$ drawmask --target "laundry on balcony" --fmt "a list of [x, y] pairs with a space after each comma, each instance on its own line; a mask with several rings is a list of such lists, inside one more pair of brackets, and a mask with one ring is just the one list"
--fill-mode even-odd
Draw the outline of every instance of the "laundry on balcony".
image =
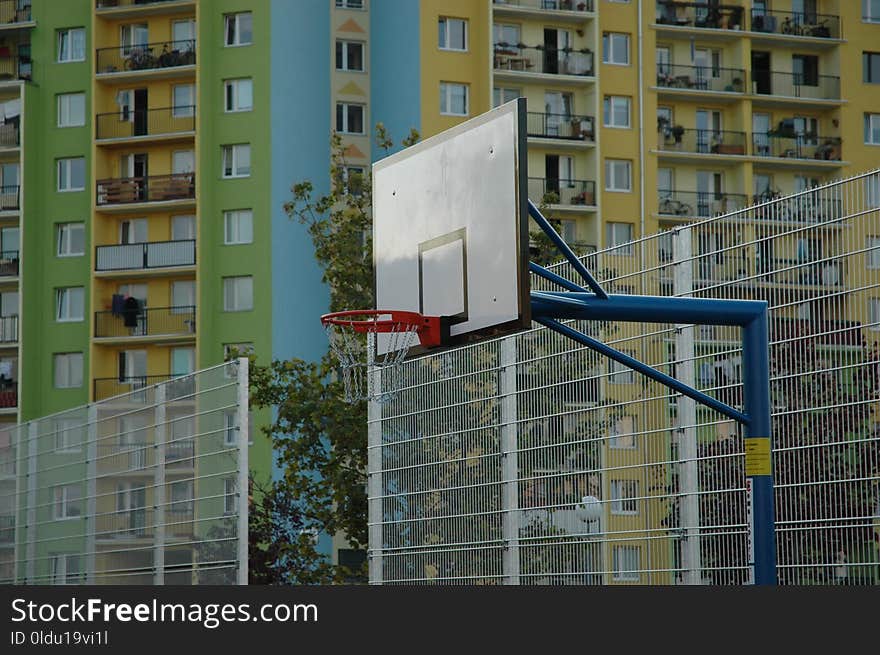
[[125, 327], [138, 328], [138, 318], [142, 311], [140, 302], [136, 297], [128, 296], [124, 301], [124, 305], [122, 314]]
[[121, 316], [123, 313], [125, 305], [125, 296], [121, 294], [113, 294], [111, 302], [111, 311], [112, 315], [117, 316]]

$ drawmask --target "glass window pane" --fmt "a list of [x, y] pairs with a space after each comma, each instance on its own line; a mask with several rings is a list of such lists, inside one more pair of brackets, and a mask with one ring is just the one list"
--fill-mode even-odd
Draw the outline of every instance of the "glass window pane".
[[239, 44], [250, 44], [252, 41], [252, 15], [249, 11], [248, 13], [239, 14]]
[[251, 110], [253, 105], [252, 86], [252, 79], [244, 79], [238, 81], [238, 110]]

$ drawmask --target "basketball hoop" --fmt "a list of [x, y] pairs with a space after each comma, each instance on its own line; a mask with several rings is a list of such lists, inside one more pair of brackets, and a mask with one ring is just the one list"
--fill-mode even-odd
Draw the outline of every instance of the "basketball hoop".
[[[345, 400], [350, 403], [370, 399], [386, 402], [396, 397], [396, 386], [393, 380], [394, 375], [400, 368], [410, 348], [418, 343], [424, 347], [439, 346], [442, 341], [441, 316], [424, 316], [418, 312], [398, 310], [350, 310], [322, 315], [321, 321], [327, 333], [330, 346], [339, 360], [342, 371]], [[384, 385], [387, 389], [380, 393], [376, 388], [374, 373], [377, 369], [381, 371], [387, 371], [392, 379]], [[384, 334], [379, 345], [377, 334]], [[377, 346], [382, 350], [383, 354], [377, 354]]]

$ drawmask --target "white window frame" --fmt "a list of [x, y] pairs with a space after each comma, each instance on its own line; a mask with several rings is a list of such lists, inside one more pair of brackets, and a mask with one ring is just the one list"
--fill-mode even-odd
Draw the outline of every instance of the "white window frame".
[[[82, 490], [79, 484], [70, 484], [66, 485], [60, 485], [52, 487], [52, 515], [54, 521], [72, 520], [81, 518], [82, 512]], [[76, 513], [70, 511], [76, 507]], [[78, 506], [74, 505], [76, 502]]]
[[[193, 513], [194, 507], [194, 489], [193, 480], [178, 480], [170, 483], [169, 498], [169, 512], [173, 515], [188, 515]], [[177, 498], [174, 496], [182, 496]]]
[[[84, 320], [85, 290], [83, 286], [75, 286], [71, 287], [62, 287], [56, 288], [56, 311], [55, 309], [56, 322], [80, 322]], [[78, 294], [80, 303], [80, 312], [78, 316], [70, 312], [71, 302], [71, 297], [75, 298]], [[62, 308], [66, 305], [68, 309], [66, 316], [62, 316]]]
[[[83, 379], [84, 357], [82, 352], [71, 352], [67, 353], [55, 353], [53, 356], [53, 387], [57, 389], [82, 388], [83, 384]], [[63, 375], [59, 375], [59, 370], [63, 371]]]
[[609, 431], [608, 448], [618, 450], [634, 450], [637, 448], [636, 433], [637, 418], [633, 415], [624, 415], [614, 422]]
[[[867, 134], [865, 134], [865, 145], [880, 145], [880, 113], [872, 113], [866, 112], [864, 115], [864, 119], [865, 127], [868, 127]], [[877, 140], [868, 140], [872, 139], [875, 133], [879, 136]]]
[[[249, 77], [243, 77], [224, 80], [224, 113], [234, 113], [249, 112], [253, 110], [253, 78]], [[241, 104], [241, 88], [244, 83], [250, 84], [250, 105], [245, 106]]]
[[[86, 41], [86, 32], [84, 27], [76, 27], [74, 28], [65, 28], [56, 30], [56, 63], [72, 63], [85, 61]], [[82, 52], [81, 56], [74, 58], [74, 34], [81, 38]], [[62, 46], [62, 41], [65, 35], [67, 36], [68, 48], [70, 56], [62, 58], [63, 51]]]
[[[606, 95], [603, 100], [603, 126], [608, 128], [621, 129], [631, 129], [631, 98], [627, 96]], [[615, 101], [625, 101], [626, 119], [625, 124], [616, 124], [615, 120]], [[606, 112], [605, 102], [608, 102], [608, 109]]]
[[[224, 245], [241, 245], [253, 243], [253, 211], [250, 209], [237, 209], [223, 211], [224, 223]], [[242, 223], [246, 224], [249, 223], [250, 239], [243, 239], [241, 227]]]
[[[240, 12], [225, 14], [224, 19], [224, 35], [223, 37], [224, 47], [240, 47], [252, 45], [253, 41], [253, 12], [247, 11], [245, 12]], [[251, 16], [251, 40], [246, 42], [241, 41], [241, 17], [245, 15]], [[232, 44], [228, 41], [229, 31], [229, 26], [230, 20], [234, 21], [234, 36]]]
[[[614, 360], [609, 359], [609, 384], [633, 384], [635, 380], [634, 375], [634, 370]], [[626, 353], [631, 355], [633, 353]]]
[[238, 435], [239, 431], [238, 426], [238, 414], [237, 410], [228, 410], [224, 412], [224, 445], [227, 447], [236, 447], [238, 444]]
[[[366, 105], [362, 103], [336, 102], [336, 131], [343, 134], [348, 134], [361, 135], [366, 134]], [[356, 132], [350, 131], [349, 127], [350, 117], [348, 111], [353, 108], [359, 108], [361, 112], [361, 132]], [[340, 107], [342, 110], [342, 121], [340, 126], [339, 115]]]
[[[630, 34], [626, 33], [609, 31], [603, 33], [603, 51], [602, 55], [603, 59], [603, 64], [612, 65], [628, 66], [631, 65], [631, 56], [630, 49], [631, 41]], [[614, 60], [612, 56], [615, 48], [613, 43], [623, 37], [626, 47], [626, 54], [625, 61], [620, 61]], [[606, 35], [608, 47], [605, 47]]]
[[[628, 193], [632, 192], [632, 162], [629, 160], [605, 158], [605, 190], [609, 192], [624, 193]], [[621, 166], [626, 173], [625, 178], [625, 185], [619, 184], [618, 175], [615, 171]]]
[[[253, 276], [231, 276], [223, 278], [222, 290], [223, 292], [223, 307], [225, 312], [237, 312], [252, 311], [254, 307], [254, 295]], [[250, 286], [250, 306], [240, 306], [241, 301], [240, 297], [245, 292], [239, 288], [240, 283], [246, 286], [245, 282], [249, 282]]]
[[230, 515], [236, 513], [237, 492], [236, 488], [237, 484], [236, 478], [224, 478], [224, 515]]
[[[50, 567], [50, 579], [52, 585], [63, 585], [74, 584], [83, 575], [81, 558], [80, 554], [54, 553], [50, 555], [49, 565]], [[71, 563], [75, 561], [77, 565], [75, 570], [72, 570]]]
[[880, 330], [880, 298], [868, 298], [868, 317], [871, 330], [877, 331]]
[[[366, 42], [348, 39], [336, 39], [336, 47], [340, 49], [339, 56], [340, 61], [335, 61], [336, 70], [344, 72], [365, 72], [366, 68]], [[352, 46], [358, 46], [361, 50], [361, 68], [348, 68], [348, 62], [349, 48]], [[334, 57], [337, 55], [334, 52]]]
[[[469, 85], [464, 83], [452, 82], [440, 82], [440, 114], [448, 116], [469, 116]], [[464, 110], [462, 114], [452, 109], [453, 89], [460, 88], [464, 90]]]
[[81, 452], [83, 440], [84, 430], [83, 422], [79, 419], [71, 418], [60, 418], [55, 420], [55, 452], [60, 454]]
[[[61, 128], [80, 127], [86, 125], [85, 96], [85, 92], [76, 92], [72, 93], [64, 93], [56, 95], [57, 101], [57, 127]], [[81, 116], [77, 117], [73, 117], [72, 104], [74, 100], [80, 101]]]
[[868, 235], [866, 238], [866, 260], [867, 268], [873, 270], [880, 269], [880, 235]]
[[[640, 548], [637, 546], [614, 546], [612, 550], [612, 580], [617, 581], [638, 582], [640, 578]], [[634, 569], [630, 567], [633, 554], [635, 554], [635, 561], [636, 565]], [[624, 552], [629, 556], [624, 558]], [[626, 568], [622, 565], [626, 563]]]
[[[251, 171], [251, 147], [249, 143], [241, 143], [237, 144], [228, 144], [222, 146], [222, 177], [226, 179], [245, 178], [250, 177]], [[245, 149], [247, 153], [247, 172], [243, 173], [238, 172], [240, 160]], [[227, 174], [227, 169], [232, 170], [231, 174]], [[227, 166], [228, 159], [230, 166]]]
[[[82, 222], [56, 223], [56, 257], [77, 257], [85, 255], [85, 224]], [[79, 251], [73, 250], [73, 232], [81, 232], [82, 249]]]
[[[170, 314], [192, 314], [194, 308], [196, 304], [196, 289], [194, 280], [175, 280], [170, 283], [170, 288], [169, 293], [172, 307]], [[180, 302], [180, 295], [185, 295], [190, 302]]]
[[873, 209], [880, 208], [880, 173], [875, 173], [864, 178], [863, 184], [865, 199], [865, 207]]
[[[506, 87], [493, 87], [493, 107], [496, 107], [511, 101], [522, 96], [522, 88]], [[513, 97], [505, 99], [512, 91]], [[496, 94], [497, 96], [497, 103], [496, 100]]]
[[[871, 23], [880, 23], [880, 0], [863, 0], [862, 5], [862, 22]], [[872, 1], [878, 3], [876, 8], [877, 8], [878, 13], [875, 15], [871, 12]]]
[[[86, 176], [85, 157], [72, 157], [70, 158], [60, 158], [56, 160], [56, 173], [57, 177], [56, 182], [56, 190], [61, 193], [73, 192], [77, 192], [85, 190]], [[77, 161], [82, 162], [83, 178], [83, 186], [79, 187], [67, 186], [69, 187], [62, 187], [62, 180], [65, 178], [68, 184], [72, 183], [72, 172], [73, 162]]]
[[[606, 246], [609, 254], [631, 256], [633, 253], [632, 243], [634, 230], [634, 223], [614, 221], [606, 221]], [[624, 231], [628, 232], [628, 236], [622, 240], [617, 232]]]
[[[173, 85], [172, 90], [172, 118], [184, 118], [194, 116], [195, 106], [195, 84], [183, 84]], [[189, 89], [189, 103], [179, 103], [176, 96], [178, 92]]]
[[[440, 50], [456, 52], [467, 52], [469, 48], [469, 28], [468, 19], [445, 16], [438, 17], [438, 46]], [[451, 20], [462, 24], [464, 47], [457, 47], [451, 44], [449, 24]], [[439, 26], [445, 24], [444, 34], [446, 43], [440, 42]]]
[[[631, 479], [612, 479], [610, 482], [610, 513], [613, 515], [619, 515], [634, 516], [639, 514], [639, 481]], [[627, 505], [632, 505], [632, 508], [627, 508]]]

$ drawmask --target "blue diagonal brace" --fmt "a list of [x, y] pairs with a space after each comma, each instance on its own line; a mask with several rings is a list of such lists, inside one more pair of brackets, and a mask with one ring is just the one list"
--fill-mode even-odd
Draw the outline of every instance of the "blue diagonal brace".
[[531, 272], [552, 282], [568, 290], [587, 293], [587, 289], [563, 277], [556, 274], [544, 267], [533, 262], [529, 262], [529, 267]]

